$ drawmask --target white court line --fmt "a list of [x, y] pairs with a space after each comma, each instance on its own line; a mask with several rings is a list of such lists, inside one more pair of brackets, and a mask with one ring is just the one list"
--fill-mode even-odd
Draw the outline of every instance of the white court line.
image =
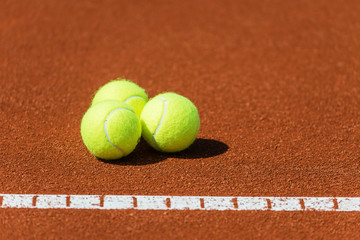
[[221, 211], [225, 210], [238, 211], [248, 211], [252, 210], [261, 211], [335, 211], [360, 212], [360, 197], [258, 197], [251, 197], [229, 196], [225, 197], [217, 196], [170, 196], [116, 195], [54, 195], [32, 194], [0, 194], [0, 208], [21, 208], [44, 209], [95, 209], [114, 210], [127, 209], [150, 210], [216, 210]]

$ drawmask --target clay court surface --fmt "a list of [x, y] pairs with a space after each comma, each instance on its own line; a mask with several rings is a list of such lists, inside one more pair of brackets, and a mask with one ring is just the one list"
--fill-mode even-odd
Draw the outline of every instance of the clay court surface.
[[[360, 1], [299, 0], [183, 1], [138, 1], [2, 0], [0, 4], [0, 204], [0, 234], [2, 239], [279, 239], [353, 239], [360, 236], [360, 209], [356, 210], [357, 203], [348, 211], [341, 211], [341, 198], [360, 198]], [[80, 123], [94, 93], [100, 86], [117, 77], [130, 79], [146, 89], [150, 97], [165, 91], [177, 92], [191, 99], [199, 109], [201, 126], [198, 138], [190, 148], [178, 154], [159, 153], [142, 141], [130, 156], [113, 162], [100, 161], [91, 155], [83, 144], [80, 134]], [[239, 200], [227, 210], [206, 210], [207, 197], [263, 197], [268, 205], [262, 210], [239, 210]], [[327, 198], [332, 205], [326, 210], [305, 208], [308, 200], [299, 200], [298, 211], [273, 211], [273, 197], [314, 198]], [[110, 195], [131, 196], [129, 209], [88, 209], [80, 202], [81, 209], [70, 208], [79, 196], [97, 196], [101, 207], [106, 205]], [[175, 196], [204, 196], [199, 209], [189, 210], [168, 209]], [[163, 210], [138, 210], [142, 198], [133, 196], [170, 196]], [[64, 208], [39, 209], [42, 195], [60, 195]], [[5, 194], [30, 194], [30, 205], [20, 208]]]

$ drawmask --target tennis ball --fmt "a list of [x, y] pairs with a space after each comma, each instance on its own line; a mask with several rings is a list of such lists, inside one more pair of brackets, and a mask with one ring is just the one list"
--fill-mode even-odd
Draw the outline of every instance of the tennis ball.
[[119, 100], [124, 102], [131, 106], [135, 111], [139, 118], [143, 108], [148, 100], [148, 97], [144, 89], [140, 87], [136, 84], [130, 81], [123, 79], [118, 79], [109, 82], [100, 88], [96, 93], [92, 101], [92, 105], [100, 102], [106, 100]]
[[193, 103], [187, 98], [175, 93], [168, 92], [168, 93], [159, 94], [148, 102], [143, 109], [140, 119], [142, 126], [142, 136], [151, 146], [157, 150], [165, 152], [176, 152], [184, 150], [192, 144], [196, 138], [200, 127], [200, 121], [197, 109]]
[[81, 135], [84, 143], [90, 152], [97, 157], [106, 160], [118, 159], [131, 153], [135, 148], [141, 136], [141, 125], [139, 119], [132, 108], [125, 103], [117, 100], [107, 100], [91, 106], [84, 115], [81, 122]]

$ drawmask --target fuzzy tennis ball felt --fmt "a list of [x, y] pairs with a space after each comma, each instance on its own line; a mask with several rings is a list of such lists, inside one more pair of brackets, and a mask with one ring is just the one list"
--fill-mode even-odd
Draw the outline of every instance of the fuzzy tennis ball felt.
[[81, 135], [84, 143], [90, 152], [97, 157], [106, 160], [118, 159], [131, 153], [135, 148], [141, 136], [141, 125], [139, 119], [132, 108], [125, 103], [118, 100], [107, 100], [91, 106], [84, 115], [81, 122]]
[[136, 84], [130, 81], [123, 79], [118, 79], [109, 82], [100, 88], [96, 93], [92, 101], [92, 105], [100, 102], [106, 100], [119, 100], [124, 102], [131, 106], [135, 111], [139, 118], [143, 108], [148, 100], [148, 97], [144, 89], [140, 87]]
[[150, 100], [145, 106], [142, 112], [140, 119], [142, 126], [142, 136], [151, 146], [157, 150], [164, 152], [176, 152], [184, 150], [192, 144], [196, 138], [200, 127], [200, 121], [197, 109], [193, 103], [187, 98], [175, 93], [168, 92], [166, 93], [160, 94]]

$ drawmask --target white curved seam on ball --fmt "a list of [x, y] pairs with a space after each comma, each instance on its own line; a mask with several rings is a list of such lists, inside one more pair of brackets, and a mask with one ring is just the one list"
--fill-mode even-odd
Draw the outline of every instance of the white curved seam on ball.
[[147, 100], [143, 97], [139, 95], [133, 95], [124, 100], [125, 103], [131, 99], [134, 98], [139, 97], [137, 98], [141, 98], [146, 101]]
[[153, 135], [153, 139], [154, 145], [155, 145], [157, 149], [161, 150], [161, 149], [158, 145], [155, 139], [156, 133], [157, 133], [159, 129], [162, 124], [163, 120], [164, 119], [167, 107], [167, 103], [166, 99], [165, 99], [161, 97], [156, 97], [159, 99], [162, 101], [163, 101], [164, 105], [164, 108], [162, 116], [160, 120], [159, 124], [155, 130], [154, 134]]
[[108, 120], [115, 111], [122, 110], [127, 110], [131, 112], [132, 112], [132, 111], [126, 108], [118, 108], [114, 110], [106, 117], [105, 122], [104, 129], [105, 127], [105, 132], [107, 139], [110, 144], [121, 152], [122, 152], [123, 156], [125, 156], [125, 151], [120, 148], [111, 142], [109, 134], [108, 135], [107, 124]]

